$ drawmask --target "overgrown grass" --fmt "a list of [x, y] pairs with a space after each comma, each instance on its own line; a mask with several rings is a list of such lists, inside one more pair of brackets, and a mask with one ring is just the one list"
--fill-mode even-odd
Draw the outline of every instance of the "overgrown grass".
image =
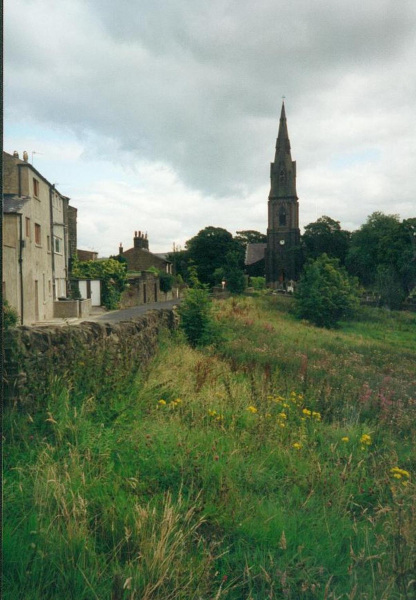
[[210, 599], [409, 599], [415, 597], [416, 532], [414, 514], [415, 433], [414, 368], [414, 315], [368, 310], [355, 322], [335, 331], [319, 330], [292, 319], [286, 297], [229, 300], [217, 304], [217, 318], [224, 332], [221, 344], [204, 352], [190, 348], [179, 335], [162, 341], [160, 352], [147, 371], [123, 386], [101, 390], [80, 376], [70, 390], [58, 381], [33, 414], [16, 408], [5, 411], [4, 598], [41, 599]]

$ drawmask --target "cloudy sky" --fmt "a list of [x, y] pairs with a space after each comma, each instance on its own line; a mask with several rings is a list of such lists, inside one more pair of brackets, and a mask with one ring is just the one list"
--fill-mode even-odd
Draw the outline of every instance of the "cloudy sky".
[[206, 225], [220, 226], [234, 232], [243, 228], [266, 232], [270, 163], [273, 158], [283, 95], [285, 100], [293, 159], [297, 161], [297, 183], [302, 227], [324, 214], [340, 221], [344, 229], [357, 229], [375, 209], [409, 218], [416, 213], [416, 16], [415, 0], [256, 0], [40, 0], [5, 0], [4, 149], [9, 152], [27, 150], [32, 164], [78, 207], [78, 246], [107, 256], [117, 251], [119, 243], [131, 248], [134, 229], [148, 232], [152, 252], [170, 251], [174, 242], [181, 245]]

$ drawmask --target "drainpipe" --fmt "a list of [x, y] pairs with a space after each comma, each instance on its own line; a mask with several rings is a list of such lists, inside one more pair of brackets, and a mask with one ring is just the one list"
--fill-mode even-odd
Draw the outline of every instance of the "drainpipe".
[[23, 236], [23, 214], [19, 213], [19, 260], [18, 258], [19, 265], [20, 287], [20, 293], [21, 313], [20, 317], [22, 326], [24, 323], [24, 299], [23, 276], [23, 243], [24, 245]]
[[52, 271], [52, 277], [53, 299], [53, 303], [56, 299], [56, 292], [55, 269], [55, 263], [54, 240], [54, 235], [53, 212], [53, 192], [55, 189], [55, 183], [49, 189], [50, 211], [50, 223], [51, 245], [51, 249]]

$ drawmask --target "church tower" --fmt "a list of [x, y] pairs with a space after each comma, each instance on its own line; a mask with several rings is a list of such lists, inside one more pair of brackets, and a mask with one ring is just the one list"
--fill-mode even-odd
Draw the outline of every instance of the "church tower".
[[266, 272], [266, 281], [269, 287], [283, 287], [291, 280], [297, 280], [299, 274], [298, 255], [298, 250], [300, 243], [299, 214], [299, 207], [296, 189], [296, 162], [292, 161], [290, 143], [288, 133], [284, 102], [283, 101], [281, 112], [279, 128], [276, 144], [275, 160], [271, 165], [271, 187], [268, 202], [268, 215], [267, 246], [265, 254]]

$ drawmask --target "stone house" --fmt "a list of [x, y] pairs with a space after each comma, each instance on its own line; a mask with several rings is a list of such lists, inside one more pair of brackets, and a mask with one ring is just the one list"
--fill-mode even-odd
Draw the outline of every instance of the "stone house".
[[[36, 169], [28, 161], [28, 154], [24, 152], [22, 161], [16, 151], [13, 155], [3, 151], [3, 296], [18, 313], [22, 324], [30, 324], [51, 320], [54, 316], [54, 302], [68, 294], [68, 268], [70, 256], [70, 247], [75, 247], [69, 237], [74, 221], [76, 231], [76, 209], [69, 207], [69, 198], [63, 195]], [[72, 227], [68, 226], [71, 218]]]
[[139, 231], [134, 231], [133, 248], [125, 251], [120, 243], [119, 255], [124, 257], [127, 262], [128, 271], [147, 271], [149, 268], [154, 267], [167, 273], [172, 273], [172, 263], [169, 261], [154, 254], [149, 251], [149, 241], [147, 235]]

